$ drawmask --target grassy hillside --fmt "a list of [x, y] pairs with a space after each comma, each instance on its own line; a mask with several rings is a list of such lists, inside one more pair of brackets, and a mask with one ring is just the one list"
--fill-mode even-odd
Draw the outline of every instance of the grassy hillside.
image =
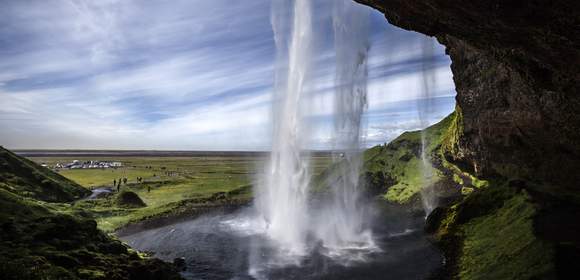
[[[373, 147], [364, 153], [364, 165], [361, 176], [363, 176], [371, 193], [382, 197], [390, 203], [418, 206], [420, 191], [426, 187], [432, 188], [438, 198], [441, 207], [435, 209], [429, 217], [426, 227], [446, 254], [446, 264], [440, 276], [445, 279], [553, 279], [558, 254], [553, 243], [545, 240], [539, 236], [538, 231], [543, 230], [553, 234], [560, 235], [550, 231], [552, 223], [548, 222], [542, 227], [538, 226], [537, 219], [546, 208], [535, 203], [527, 188], [533, 191], [532, 185], [513, 178], [489, 178], [489, 181], [478, 178], [461, 168], [461, 162], [451, 162], [447, 156], [459, 152], [454, 146], [463, 131], [461, 113], [454, 113], [424, 131], [427, 144], [426, 154], [432, 166], [424, 173], [421, 157], [421, 131], [406, 132], [388, 144]], [[319, 190], [327, 190], [336, 176], [337, 163], [325, 171], [322, 177], [318, 178]], [[554, 212], [561, 216], [563, 211]], [[432, 174], [429, 178], [423, 174]]]
[[[446, 198], [469, 192], [475, 183], [480, 188], [484, 183], [476, 178], [462, 171], [454, 165], [446, 161], [443, 156], [442, 149], [443, 144], [449, 136], [449, 129], [455, 122], [457, 116], [453, 113], [437, 123], [425, 129], [426, 155], [429, 164], [425, 165], [421, 158], [421, 131], [406, 132], [387, 144], [373, 147], [365, 151], [363, 155], [363, 165], [361, 176], [369, 193], [380, 196], [392, 203], [401, 204], [418, 203], [420, 190], [427, 187], [436, 189], [438, 195]], [[332, 165], [314, 179], [315, 190], [319, 192], [328, 190], [335, 180], [340, 176], [337, 171], [340, 162]]]
[[81, 198], [91, 193], [76, 183], [48, 169], [38, 165], [27, 159], [18, 156], [0, 146], [0, 188], [25, 197], [29, 197], [50, 202], [66, 202]]
[[432, 188], [440, 200], [453, 200], [461, 194], [465, 195], [476, 189], [485, 187], [488, 183], [462, 170], [454, 164], [448, 161], [444, 155], [447, 143], [455, 139], [460, 116], [456, 113], [452, 113], [441, 121], [429, 127], [424, 130], [426, 146], [425, 152], [428, 164], [424, 164], [421, 157], [421, 131], [405, 132], [388, 144], [376, 146], [365, 151], [364, 156], [363, 174], [368, 188], [374, 193], [379, 194], [389, 202], [400, 204], [407, 204], [413, 202], [418, 202], [420, 191], [425, 188]]
[[[441, 170], [433, 166], [426, 166], [428, 170], [423, 169], [424, 165], [421, 159], [421, 131], [415, 131], [404, 133], [391, 142], [386, 145], [376, 146], [366, 151], [364, 155], [364, 167], [363, 171], [366, 178], [371, 187], [380, 191], [388, 201], [402, 204], [410, 202], [420, 191], [425, 186], [433, 185], [445, 178]], [[455, 117], [455, 114], [451, 114], [440, 122], [430, 127], [425, 130], [426, 148], [426, 153], [428, 158], [431, 163], [435, 163], [440, 162], [439, 157], [438, 150], [449, 126]], [[423, 174], [432, 174], [432, 176], [427, 176]]]
[[2, 149], [0, 154], [2, 186], [0, 192], [0, 273], [3, 279], [182, 279], [172, 266], [156, 259], [145, 258], [133, 251], [121, 242], [110, 237], [98, 229], [96, 221], [76, 214], [68, 214], [55, 209], [65, 209], [68, 204], [51, 202], [66, 201], [84, 196], [88, 191], [72, 182], [8, 151]]

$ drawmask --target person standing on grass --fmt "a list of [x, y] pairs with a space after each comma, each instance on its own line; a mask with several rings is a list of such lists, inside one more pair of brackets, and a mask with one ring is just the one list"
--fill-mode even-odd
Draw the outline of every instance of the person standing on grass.
[[151, 186], [149, 185], [148, 185], [148, 192], [149, 194], [151, 190]]
[[116, 184], [116, 179], [114, 179], [113, 187], [114, 187], [118, 184]]
[[123, 178], [123, 182], [126, 186], [127, 182], [127, 178], [125, 178], [127, 177]]

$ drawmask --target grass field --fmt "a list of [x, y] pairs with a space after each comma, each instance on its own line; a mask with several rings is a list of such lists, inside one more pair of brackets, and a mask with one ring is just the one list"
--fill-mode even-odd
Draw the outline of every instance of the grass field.
[[[252, 198], [251, 185], [258, 180], [266, 162], [266, 158], [257, 156], [205, 156], [201, 157], [68, 157], [29, 157], [34, 161], [52, 166], [58, 163], [67, 163], [74, 160], [85, 161], [89, 160], [112, 161], [120, 161], [124, 166], [116, 169], [64, 169], [57, 172], [89, 189], [101, 187], [113, 187], [113, 181], [122, 178], [128, 178], [127, 184], [121, 185], [121, 191], [131, 191], [136, 193], [147, 206], [140, 208], [128, 208], [119, 206], [115, 203], [117, 194], [97, 200], [77, 202], [73, 208], [79, 211], [88, 211], [97, 221], [100, 228], [108, 232], [113, 231], [127, 224], [145, 220], [154, 217], [162, 215], [170, 215], [175, 212], [182, 211], [187, 207], [205, 207], [209, 200], [217, 194], [223, 193], [227, 194], [227, 200], [248, 201]], [[316, 156], [311, 159], [312, 174], [316, 175], [326, 168], [332, 159], [327, 156]], [[145, 178], [142, 183], [137, 183], [137, 177]], [[213, 200], [210, 204], [222, 202]]]

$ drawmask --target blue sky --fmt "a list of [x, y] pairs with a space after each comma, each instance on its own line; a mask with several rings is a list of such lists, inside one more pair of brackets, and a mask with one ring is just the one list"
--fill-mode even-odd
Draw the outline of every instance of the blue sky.
[[[269, 148], [271, 136], [271, 99], [274, 76], [275, 49], [270, 21], [270, 0], [194, 0], [108, 1], [22, 0], [18, 1], [0, 1], [0, 145], [10, 148], [207, 150], [264, 150]], [[453, 111], [455, 94], [449, 60], [441, 46], [436, 46], [436, 78], [431, 101], [421, 101], [421, 35], [390, 26], [380, 13], [373, 11], [371, 15], [371, 55], [369, 59], [369, 105], [365, 120], [366, 146], [388, 141], [404, 131], [419, 129], [417, 102], [432, 102], [434, 110], [430, 117], [431, 123]], [[318, 0], [315, 5], [316, 59], [315, 92], [309, 96], [311, 127], [310, 147], [320, 149], [329, 148], [331, 142], [334, 57], [330, 1]]]

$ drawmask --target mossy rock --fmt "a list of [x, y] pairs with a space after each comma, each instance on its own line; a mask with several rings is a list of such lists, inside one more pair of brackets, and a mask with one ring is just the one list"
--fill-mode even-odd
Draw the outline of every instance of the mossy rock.
[[117, 195], [116, 203], [119, 207], [128, 208], [138, 208], [145, 207], [147, 206], [145, 202], [134, 192], [130, 191], [124, 191]]
[[433, 234], [434, 239], [445, 252], [447, 261], [444, 270], [445, 278], [458, 279], [554, 279], [555, 265], [555, 253], [553, 245], [537, 236], [533, 223], [537, 213], [537, 206], [526, 191], [507, 187], [506, 183], [494, 182], [491, 187], [480, 190], [475, 190], [461, 202], [448, 208], [436, 208], [427, 219], [426, 231]]

